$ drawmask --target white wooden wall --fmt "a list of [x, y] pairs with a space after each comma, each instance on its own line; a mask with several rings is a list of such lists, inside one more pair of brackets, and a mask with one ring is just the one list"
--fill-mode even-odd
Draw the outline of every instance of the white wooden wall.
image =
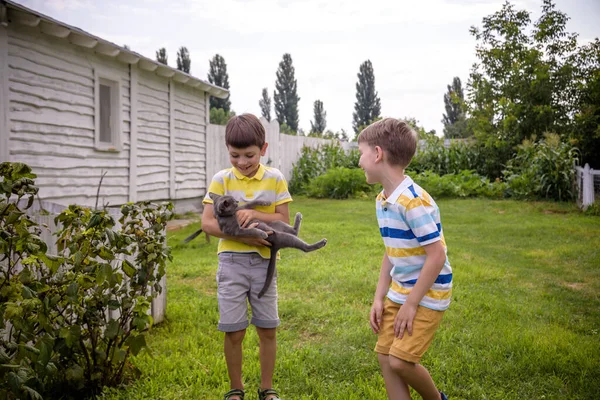
[[174, 109], [174, 135], [175, 141], [174, 152], [175, 194], [175, 199], [196, 198], [200, 197], [205, 193], [206, 171], [206, 118], [206, 104], [204, 96], [198, 96], [199, 91], [180, 84], [175, 84]]
[[[96, 191], [102, 172], [107, 172], [102, 184], [102, 200], [114, 204], [121, 204], [128, 201], [129, 169], [129, 127], [130, 101], [129, 67], [125, 64], [75, 47], [66, 42], [17, 25], [9, 25], [8, 34], [9, 116], [9, 160], [23, 162], [31, 166], [38, 177], [35, 182], [40, 188], [40, 196], [45, 200], [91, 205], [95, 203]], [[100, 68], [121, 78], [122, 128], [122, 152], [98, 152], [94, 146], [94, 68]]]
[[[5, 126], [0, 135], [0, 161], [26, 162], [37, 175], [36, 183], [40, 188], [39, 194], [42, 199], [59, 204], [94, 205], [100, 177], [105, 173], [100, 192], [99, 204], [119, 205], [131, 201], [200, 199], [206, 190], [206, 159], [207, 99], [204, 91], [109, 57], [97, 54], [91, 50], [73, 45], [67, 41], [44, 34], [38, 29], [10, 23], [8, 28], [1, 26], [0, 34], [0, 83], [6, 81], [0, 88], [8, 94], [0, 96], [0, 130]], [[95, 70], [100, 70], [120, 79], [121, 91], [121, 152], [100, 151], [95, 148]]]
[[137, 200], [169, 199], [170, 177], [170, 116], [169, 79], [156, 76], [153, 72], [139, 71], [138, 75], [137, 142], [137, 176], [131, 178], [137, 188]]

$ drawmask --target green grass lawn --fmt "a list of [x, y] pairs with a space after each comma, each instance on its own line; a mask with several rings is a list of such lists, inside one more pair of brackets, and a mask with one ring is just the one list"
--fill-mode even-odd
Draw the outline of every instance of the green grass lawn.
[[[422, 361], [440, 388], [452, 399], [593, 399], [600, 393], [600, 218], [581, 215], [573, 206], [562, 204], [480, 200], [439, 200], [454, 278], [453, 301], [432, 344]], [[329, 245], [309, 255], [293, 249], [284, 250], [278, 266], [279, 307], [282, 323], [278, 332], [278, 359], [274, 382], [284, 399], [387, 399], [373, 348], [377, 338], [369, 329], [368, 317], [383, 251], [372, 200], [335, 201], [300, 198], [291, 204], [292, 214], [300, 210], [304, 216], [301, 237], [310, 243], [326, 236]], [[217, 266], [216, 239], [207, 245], [203, 236], [184, 246], [181, 241], [198, 227], [193, 225], [169, 235], [175, 261], [168, 266], [168, 295], [167, 322], [155, 327], [150, 338], [151, 353], [143, 352], [131, 361], [141, 370], [141, 378], [125, 388], [106, 391], [106, 399], [220, 399], [229, 388], [222, 348], [223, 334], [216, 330], [218, 319], [215, 275]], [[244, 370], [247, 398], [255, 400], [259, 377], [257, 336], [251, 326], [245, 339]]]

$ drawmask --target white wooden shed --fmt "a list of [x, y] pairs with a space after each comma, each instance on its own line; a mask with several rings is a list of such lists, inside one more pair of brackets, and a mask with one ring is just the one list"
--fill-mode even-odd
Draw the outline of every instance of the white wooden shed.
[[144, 200], [172, 200], [178, 212], [201, 209], [201, 198], [206, 190], [206, 137], [209, 120], [209, 96], [225, 98], [228, 91], [115, 44], [8, 0], [0, 0], [0, 161], [24, 162], [31, 166], [36, 174], [42, 200], [60, 204], [95, 205], [99, 178], [105, 173], [100, 192], [100, 203], [114, 205]]

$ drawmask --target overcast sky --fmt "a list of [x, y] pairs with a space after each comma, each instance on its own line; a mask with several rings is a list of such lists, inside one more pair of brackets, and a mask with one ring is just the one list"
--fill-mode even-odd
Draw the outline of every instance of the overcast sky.
[[[259, 101], [263, 87], [267, 87], [272, 98], [276, 78], [275, 74], [284, 53], [291, 53], [298, 83], [300, 127], [309, 132], [314, 100], [322, 100], [327, 114], [327, 128], [336, 131], [343, 128], [352, 135], [352, 113], [354, 109], [357, 75], [361, 63], [370, 58], [374, 68], [377, 90], [381, 99], [383, 116], [416, 118], [428, 130], [433, 129], [442, 134], [443, 94], [454, 76], [459, 76], [466, 87], [470, 69], [475, 59], [475, 40], [469, 33], [470, 25], [481, 26], [482, 18], [500, 9], [504, 1], [494, 0], [183, 0], [15, 0], [23, 5], [120, 45], [127, 45], [134, 51], [153, 59], [158, 48], [167, 48], [169, 65], [175, 66], [177, 48], [187, 46], [191, 56], [191, 74], [206, 80], [210, 60], [217, 52], [224, 57], [228, 67], [232, 106], [236, 113], [248, 112], [260, 115]], [[600, 0], [556, 0], [557, 8], [569, 14], [568, 31], [579, 33], [580, 43], [600, 36]], [[532, 11], [532, 21], [539, 17], [542, 0], [518, 0], [513, 2], [518, 8]]]

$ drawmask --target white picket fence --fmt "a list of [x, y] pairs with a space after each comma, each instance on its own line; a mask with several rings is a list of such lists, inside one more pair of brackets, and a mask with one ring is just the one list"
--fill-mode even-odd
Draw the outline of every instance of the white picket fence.
[[578, 204], [584, 209], [595, 203], [597, 197], [600, 201], [600, 170], [593, 170], [587, 163], [584, 167], [576, 166], [576, 176], [578, 195]]
[[[294, 164], [300, 158], [303, 146], [316, 147], [323, 144], [332, 143], [332, 140], [302, 136], [294, 136], [281, 133], [279, 127], [277, 120], [268, 121], [261, 117], [260, 120], [266, 131], [266, 140], [268, 147], [265, 156], [261, 159], [261, 163], [268, 166], [274, 167], [280, 170], [289, 182]], [[210, 184], [211, 180], [215, 173], [223, 169], [231, 167], [228, 153], [225, 142], [225, 126], [212, 124], [208, 126], [206, 142], [206, 170], [207, 188]]]
[[[43, 228], [40, 237], [46, 244], [48, 248], [47, 254], [57, 255], [58, 251], [56, 242], [58, 238], [53, 234], [59, 230], [54, 221], [55, 217], [68, 207], [46, 201], [35, 201], [32, 206], [27, 210], [27, 214], [37, 223]], [[166, 310], [166, 273], [161, 280], [160, 285], [162, 290], [152, 301], [150, 310], [155, 324], [162, 322], [165, 318]], [[106, 210], [116, 220], [115, 230], [120, 227], [119, 219], [121, 215], [120, 209], [110, 208]], [[113, 318], [118, 318], [117, 311], [111, 311], [109, 315]], [[154, 288], [151, 289], [154, 294]]]

